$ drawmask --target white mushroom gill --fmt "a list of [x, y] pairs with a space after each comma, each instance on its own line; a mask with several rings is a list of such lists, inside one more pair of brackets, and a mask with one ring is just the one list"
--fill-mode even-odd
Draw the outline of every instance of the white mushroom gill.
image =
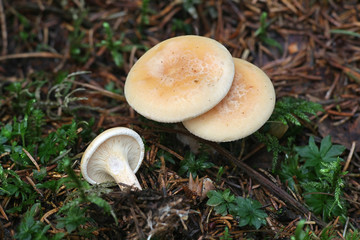
[[88, 162], [87, 169], [88, 176], [92, 179], [98, 183], [103, 182], [110, 181], [114, 181], [118, 183], [122, 183], [142, 189], [135, 175], [134, 171], [136, 171], [137, 163], [140, 156], [141, 149], [139, 145], [133, 137], [127, 136], [115, 136], [108, 139], [102, 143], [92, 155], [91, 158], [92, 160]]

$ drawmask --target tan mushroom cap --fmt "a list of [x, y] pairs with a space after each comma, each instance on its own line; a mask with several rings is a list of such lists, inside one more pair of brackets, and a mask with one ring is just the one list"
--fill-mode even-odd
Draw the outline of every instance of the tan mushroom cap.
[[208, 112], [197, 117], [183, 122], [184, 126], [192, 133], [197, 136], [210, 141], [221, 142], [225, 142], [237, 140], [245, 137], [255, 132], [268, 120], [272, 113], [275, 105], [275, 91], [272, 82], [264, 72], [259, 68], [245, 60], [234, 58], [235, 68], [235, 75], [233, 84], [227, 96], [221, 102]]
[[135, 175], [141, 164], [144, 156], [144, 146], [141, 137], [136, 132], [131, 129], [123, 127], [116, 127], [107, 130], [98, 135], [87, 148], [82, 156], [81, 165], [81, 171], [84, 178], [91, 184], [97, 184], [105, 182], [113, 181], [137, 187], [137, 188], [142, 189]]
[[145, 53], [134, 65], [131, 69], [127, 77], [125, 84], [125, 97], [132, 108], [140, 114], [150, 119], [161, 122], [179, 122], [199, 115], [211, 109], [223, 99], [231, 87], [234, 75], [234, 65], [231, 54], [223, 45], [216, 41], [206, 37], [188, 35], [186, 36], [174, 37], [159, 43]]

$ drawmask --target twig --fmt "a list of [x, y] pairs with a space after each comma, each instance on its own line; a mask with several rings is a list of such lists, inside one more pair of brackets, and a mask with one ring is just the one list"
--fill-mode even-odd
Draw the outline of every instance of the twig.
[[138, 219], [137, 218], [136, 214], [134, 210], [134, 208], [130, 208], [131, 214], [132, 214], [136, 229], [137, 232], [139, 237], [142, 239], [146, 238], [145, 237], [144, 233], [143, 232], [140, 228]]
[[345, 164], [343, 170], [344, 173], [348, 168], [352, 159], [352, 157], [354, 153], [356, 146], [356, 141], [353, 141], [352, 144], [350, 151]]
[[0, 212], [3, 217], [4, 217], [8, 222], [9, 220], [6, 213], [3, 208], [1, 204], [0, 205]]
[[347, 217], [346, 222], [344, 228], [342, 237], [345, 238], [348, 227], [349, 221], [349, 217]]
[[42, 196], [40, 197], [44, 197], [43, 193], [36, 187], [36, 185], [32, 179], [28, 176], [26, 176], [26, 178], [27, 180], [37, 193], [40, 193], [38, 194]]
[[37, 162], [36, 161], [31, 155], [25, 148], [22, 148], [23, 151], [33, 163], [37, 169], [39, 172], [40, 170], [40, 168]]
[[77, 85], [83, 86], [83, 87], [91, 89], [97, 91], [103, 95], [122, 102], [126, 102], [126, 98], [123, 96], [101, 88], [93, 85], [76, 81], [70, 81]]
[[10, 59], [29, 58], [64, 58], [64, 56], [60, 54], [48, 52], [31, 52], [29, 53], [22, 53], [12, 54], [8, 55], [0, 56], [0, 61], [2, 61]]
[[57, 208], [53, 208], [55, 209], [50, 210], [43, 215], [40, 220], [42, 222], [44, 222], [46, 218], [53, 214], [57, 212], [58, 212], [59, 209]]
[[163, 150], [168, 152], [180, 160], [182, 160], [185, 158], [183, 157], [179, 154], [169, 148], [168, 148], [165, 146], [157, 142], [153, 141], [148, 141], [151, 142], [155, 145]]
[[2, 54], [3, 56], [7, 54], [7, 48], [8, 44], [7, 39], [7, 33], [6, 22], [5, 15], [3, 9], [3, 5], [2, 0], [0, 0], [0, 20], [1, 24], [2, 38], [2, 45], [3, 49], [2, 50]]

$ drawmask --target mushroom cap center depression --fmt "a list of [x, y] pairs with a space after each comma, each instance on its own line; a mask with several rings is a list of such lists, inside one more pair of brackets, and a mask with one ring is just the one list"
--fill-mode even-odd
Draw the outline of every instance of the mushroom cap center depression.
[[156, 59], [154, 63], [149, 63], [148, 67], [153, 69], [152, 75], [149, 74], [144, 82], [152, 91], [152, 92], [160, 97], [164, 97], [170, 100], [177, 101], [180, 97], [185, 101], [189, 101], [193, 94], [195, 94], [202, 90], [202, 88], [211, 87], [217, 84], [222, 74], [222, 68], [219, 63], [215, 60], [213, 56], [205, 53], [201, 53], [201, 58], [198, 50], [197, 55], [195, 55], [188, 50], [176, 52], [180, 50], [172, 50], [168, 57], [164, 58]]

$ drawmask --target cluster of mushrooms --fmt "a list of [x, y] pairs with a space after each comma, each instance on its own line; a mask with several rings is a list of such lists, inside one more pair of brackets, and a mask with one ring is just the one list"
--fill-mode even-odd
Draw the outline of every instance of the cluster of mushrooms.
[[[226, 142], [241, 139], [257, 131], [269, 118], [274, 108], [276, 96], [272, 82], [262, 70], [247, 61], [237, 58], [233, 58], [228, 50], [221, 43], [206, 37], [188, 35], [186, 36], [174, 37], [159, 43], [145, 53], [132, 67], [125, 82], [125, 96], [128, 103], [135, 111], [149, 119], [166, 123], [182, 122], [185, 128], [194, 135], [207, 140], [217, 142]], [[92, 184], [115, 180], [122, 189], [122, 183], [142, 189], [135, 175], [144, 156], [144, 147], [140, 136], [131, 129], [119, 127], [104, 131], [89, 145], [82, 157], [81, 170], [85, 179]]]

